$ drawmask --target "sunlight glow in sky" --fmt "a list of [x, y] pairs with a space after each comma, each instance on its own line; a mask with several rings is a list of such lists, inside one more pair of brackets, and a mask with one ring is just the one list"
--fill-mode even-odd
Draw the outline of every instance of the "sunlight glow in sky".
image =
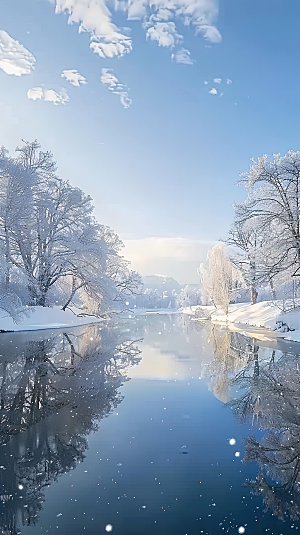
[[51, 150], [58, 163], [60, 175], [93, 196], [98, 220], [114, 229], [126, 243], [124, 253], [143, 274], [162, 273], [175, 277], [181, 282], [198, 282], [196, 266], [205, 259], [208, 247], [225, 238], [233, 216], [232, 204], [245, 196], [241, 187], [235, 187], [240, 172], [248, 170], [251, 156], [297, 150], [299, 114], [298, 74], [300, 4], [295, 0], [251, 0], [158, 0], [154, 3], [144, 0], [118, 0], [114, 3], [96, 0], [2, 0], [0, 4], [0, 84], [1, 144], [12, 151], [22, 140], [38, 139], [44, 150]]

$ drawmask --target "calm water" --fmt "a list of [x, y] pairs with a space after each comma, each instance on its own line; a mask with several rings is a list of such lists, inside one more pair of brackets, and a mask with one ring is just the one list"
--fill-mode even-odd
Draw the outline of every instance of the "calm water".
[[300, 528], [300, 376], [299, 363], [300, 345], [259, 341], [218, 327], [185, 320], [179, 315], [149, 315], [120, 321], [118, 325], [94, 325], [60, 331], [43, 331], [32, 333], [1, 334], [0, 343], [0, 524], [2, 534], [104, 534], [110, 532], [121, 535], [182, 535], [235, 533], [258, 534], [262, 533], [289, 534]]

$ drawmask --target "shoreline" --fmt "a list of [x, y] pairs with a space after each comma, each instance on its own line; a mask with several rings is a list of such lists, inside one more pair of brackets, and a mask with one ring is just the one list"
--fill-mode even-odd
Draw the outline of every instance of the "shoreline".
[[188, 315], [195, 321], [211, 321], [215, 324], [226, 326], [232, 330], [249, 334], [257, 334], [257, 339], [273, 341], [277, 339], [300, 343], [300, 310], [296, 309], [285, 312], [283, 312], [273, 303], [269, 301], [263, 301], [253, 305], [246, 303], [240, 303], [228, 306], [230, 307], [227, 316], [223, 310], [210, 306], [199, 305], [182, 309], [182, 313]]

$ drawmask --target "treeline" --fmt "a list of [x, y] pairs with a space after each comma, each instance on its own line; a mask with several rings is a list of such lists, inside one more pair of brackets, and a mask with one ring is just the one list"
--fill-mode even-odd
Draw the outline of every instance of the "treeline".
[[140, 284], [140, 276], [129, 268], [129, 263], [120, 254], [123, 245], [120, 239], [109, 227], [99, 224], [94, 217], [91, 197], [58, 176], [56, 164], [51, 153], [41, 151], [39, 142], [23, 142], [13, 158], [3, 146], [0, 151], [0, 307], [13, 316], [23, 311], [26, 306], [48, 306], [59, 305], [64, 309], [74, 306], [79, 307], [83, 313], [100, 316], [123, 304], [128, 295], [138, 291]]
[[199, 305], [202, 303], [202, 291], [199, 285], [194, 285], [192, 284], [183, 286], [181, 290], [163, 291], [156, 289], [146, 287], [142, 287], [139, 294], [129, 296], [127, 301], [128, 305], [128, 308], [148, 309], [170, 309], [172, 310], [184, 307]]
[[270, 159], [265, 155], [256, 161], [252, 160], [249, 172], [241, 174], [240, 184], [244, 185], [247, 195], [245, 202], [234, 205], [235, 217], [226, 242], [227, 246], [220, 244], [210, 251], [208, 267], [202, 266], [199, 271], [206, 291], [212, 301], [228, 309], [228, 304], [235, 301], [240, 291], [247, 288], [252, 304], [256, 303], [259, 293], [262, 298], [270, 298], [284, 309], [296, 307], [298, 302], [300, 263], [300, 152], [289, 151], [285, 156], [275, 155]]

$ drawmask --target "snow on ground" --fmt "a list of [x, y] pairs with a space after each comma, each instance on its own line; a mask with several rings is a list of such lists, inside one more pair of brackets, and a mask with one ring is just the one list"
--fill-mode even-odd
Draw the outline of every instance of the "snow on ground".
[[274, 331], [278, 326], [281, 321], [295, 331], [285, 332], [278, 332], [278, 337], [293, 341], [300, 341], [300, 309], [287, 312], [282, 312], [272, 301], [264, 301], [253, 305], [246, 303], [241, 303], [230, 305], [228, 316], [220, 309], [216, 309], [211, 306], [196, 306], [184, 308], [181, 312], [194, 316], [199, 317], [199, 319], [210, 319], [216, 323], [230, 323], [239, 326], [245, 326], [270, 329]]
[[[97, 318], [89, 316], [85, 317], [79, 317], [69, 310], [64, 311], [59, 307], [47, 308], [49, 307], [27, 307], [30, 313], [28, 317], [23, 318], [19, 323], [14, 323], [13, 319], [4, 311], [0, 309], [0, 329], [4, 330], [19, 331], [36, 330], [52, 328], [56, 328], [94, 323], [94, 322], [101, 321]], [[80, 313], [79, 309], [77, 312]]]
[[228, 321], [234, 323], [268, 328], [274, 330], [276, 327], [276, 322], [281, 312], [279, 308], [271, 302], [265, 301], [253, 305], [240, 303], [229, 307], [230, 309], [227, 320], [226, 315], [222, 310], [219, 310], [212, 312], [211, 317], [213, 321], [220, 322]]

